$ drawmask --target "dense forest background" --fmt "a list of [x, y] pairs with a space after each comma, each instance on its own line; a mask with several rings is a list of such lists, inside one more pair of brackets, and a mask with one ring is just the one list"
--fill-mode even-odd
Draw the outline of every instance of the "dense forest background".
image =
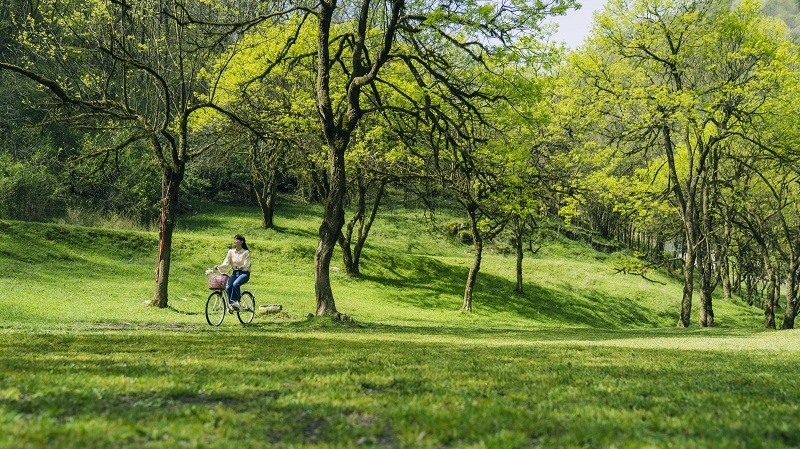
[[[606, 251], [626, 251], [624, 270], [646, 276], [651, 269], [669, 269], [685, 282], [678, 326], [692, 323], [692, 296], [700, 295], [699, 324], [714, 325], [712, 293], [736, 294], [764, 308], [767, 327], [794, 328], [800, 270], [800, 130], [797, 125], [800, 102], [800, 11], [796, 0], [733, 1], [613, 0], [599, 13], [587, 42], [571, 52], [550, 39], [546, 19], [579, 5], [571, 0], [474, 2], [432, 1], [250, 2], [4, 0], [0, 10], [0, 219], [86, 224], [111, 223], [159, 232], [159, 256], [153, 306], [167, 307], [171, 238], [176, 219], [207, 202], [261, 206], [264, 227], [273, 227], [278, 197], [324, 204], [315, 261], [317, 315], [337, 313], [328, 275], [334, 248], [340, 249], [346, 273], [358, 277], [360, 256], [379, 207], [390, 202], [461, 214], [464, 222], [452, 224], [452, 233], [474, 248], [474, 260], [466, 281], [463, 310], [469, 310], [485, 244], [504, 243], [517, 258], [517, 290], [522, 291], [522, 259], [554, 231], [581, 238]], [[775, 310], [784, 308], [783, 323], [776, 323]]]

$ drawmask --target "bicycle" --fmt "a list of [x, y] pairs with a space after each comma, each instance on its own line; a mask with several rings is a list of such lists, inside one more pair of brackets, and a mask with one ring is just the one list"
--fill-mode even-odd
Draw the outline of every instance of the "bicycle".
[[208, 288], [213, 290], [206, 301], [205, 310], [205, 315], [208, 323], [213, 326], [219, 326], [225, 318], [225, 313], [232, 313], [235, 311], [239, 320], [243, 324], [247, 324], [251, 323], [255, 315], [255, 302], [254, 295], [248, 291], [242, 290], [238, 309], [231, 308], [225, 288], [229, 276], [217, 268], [218, 273], [213, 273], [214, 269], [209, 269], [205, 271], [208, 276]]

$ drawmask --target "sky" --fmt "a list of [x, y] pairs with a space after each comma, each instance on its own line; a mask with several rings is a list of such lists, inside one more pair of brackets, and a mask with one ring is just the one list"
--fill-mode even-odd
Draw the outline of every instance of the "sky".
[[592, 24], [593, 17], [593, 13], [602, 8], [607, 0], [577, 0], [583, 6], [578, 10], [571, 10], [564, 16], [552, 19], [559, 27], [558, 32], [552, 37], [556, 41], [564, 41], [568, 47], [573, 49], [580, 45], [588, 35]]

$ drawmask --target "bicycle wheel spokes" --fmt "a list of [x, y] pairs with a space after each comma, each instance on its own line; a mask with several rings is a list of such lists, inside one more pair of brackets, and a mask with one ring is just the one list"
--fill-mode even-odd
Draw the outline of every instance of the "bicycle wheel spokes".
[[224, 298], [220, 291], [215, 291], [210, 294], [207, 300], [205, 308], [205, 312], [207, 321], [210, 325], [219, 326], [222, 322], [224, 318], [226, 310], [226, 306]]
[[237, 312], [237, 316], [241, 323], [246, 324], [250, 323], [253, 319], [255, 314], [255, 302], [253, 294], [249, 292], [245, 291], [241, 294], [240, 304], [240, 308]]

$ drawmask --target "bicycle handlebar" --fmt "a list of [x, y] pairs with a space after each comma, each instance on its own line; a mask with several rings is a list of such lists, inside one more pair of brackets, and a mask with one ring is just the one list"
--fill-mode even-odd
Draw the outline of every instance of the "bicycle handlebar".
[[214, 267], [206, 269], [205, 272], [206, 275], [213, 273], [215, 270], [220, 273], [223, 273], [223, 271], [219, 269], [219, 267], [218, 266], [214, 266]]

